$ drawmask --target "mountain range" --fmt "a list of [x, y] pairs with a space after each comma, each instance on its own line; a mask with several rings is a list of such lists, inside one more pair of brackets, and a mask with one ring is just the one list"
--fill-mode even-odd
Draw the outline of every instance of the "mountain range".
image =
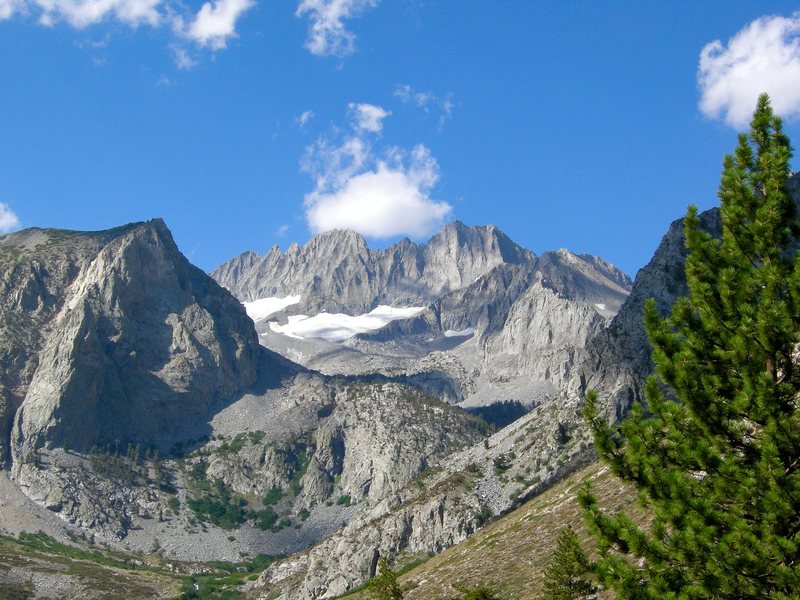
[[[641, 316], [644, 300], [653, 296], [662, 314], [684, 293], [682, 222], [673, 222], [652, 259], [633, 280], [601, 258], [559, 250], [538, 255], [514, 243], [496, 227], [450, 223], [424, 244], [404, 240], [384, 250], [370, 249], [362, 236], [350, 231], [328, 231], [283, 252], [276, 247], [262, 256], [248, 251], [205, 275], [180, 253], [163, 221], [153, 220], [97, 233], [32, 228], [0, 237], [0, 461], [0, 526], [6, 535], [39, 529], [62, 542], [105, 544], [116, 552], [164, 556], [188, 573], [198, 561], [237, 561], [255, 555], [285, 555], [253, 581], [250, 597], [327, 599], [351, 590], [373, 575], [380, 555], [400, 566], [460, 543], [497, 515], [507, 513], [593, 460], [591, 440], [580, 415], [586, 389], [598, 389], [606, 418], [616, 422], [640, 396], [651, 365]], [[702, 213], [703, 228], [718, 235], [718, 211]], [[790, 183], [798, 198], [798, 177]]]

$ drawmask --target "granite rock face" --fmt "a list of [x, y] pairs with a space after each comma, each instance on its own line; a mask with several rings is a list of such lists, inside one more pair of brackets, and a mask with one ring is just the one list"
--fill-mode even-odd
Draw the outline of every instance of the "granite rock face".
[[465, 286], [500, 264], [517, 264], [533, 258], [533, 254], [517, 245], [494, 226], [468, 227], [457, 221], [446, 226], [425, 244], [416, 244], [406, 239], [383, 251], [369, 249], [363, 237], [353, 231], [340, 230], [323, 233], [314, 237], [303, 248], [294, 243], [284, 254], [276, 246], [263, 256], [247, 252], [223, 264], [210, 274], [243, 302], [266, 297], [301, 296], [300, 312], [314, 314], [322, 311], [358, 314], [367, 312], [379, 304], [415, 304]]
[[[25, 272], [24, 294], [8, 294], [1, 310], [10, 315], [33, 312], [34, 318], [17, 334], [30, 342], [15, 344], [23, 376], [14, 381], [17, 394], [3, 418], [7, 423], [14, 412], [9, 442], [14, 460], [40, 448], [66, 445], [83, 452], [95, 445], [123, 442], [171, 443], [186, 423], [205, 415], [215, 402], [226, 400], [255, 382], [260, 348], [251, 324], [240, 304], [181, 255], [163, 221], [157, 220], [99, 234], [86, 234], [31, 230], [5, 236], [0, 243], [4, 256], [17, 255], [11, 274]], [[2, 361], [0, 378], [10, 381], [17, 366], [14, 361]]]

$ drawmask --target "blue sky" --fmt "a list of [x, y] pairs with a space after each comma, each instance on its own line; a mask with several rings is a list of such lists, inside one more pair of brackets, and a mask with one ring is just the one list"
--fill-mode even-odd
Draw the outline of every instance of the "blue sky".
[[0, 0], [0, 230], [37, 226], [92, 230], [162, 216], [183, 252], [201, 268], [210, 269], [241, 252], [305, 242], [314, 232], [347, 225], [366, 233], [370, 244], [380, 248], [405, 235], [422, 241], [442, 223], [457, 218], [468, 224], [496, 224], [517, 242], [538, 252], [562, 247], [603, 256], [632, 275], [648, 261], [670, 222], [683, 215], [689, 202], [707, 208], [715, 205], [722, 155], [730, 151], [759, 91], [769, 91], [792, 139], [800, 145], [800, 4], [785, 2], [576, 2], [360, 0], [219, 0], [206, 3], [165, 0]]

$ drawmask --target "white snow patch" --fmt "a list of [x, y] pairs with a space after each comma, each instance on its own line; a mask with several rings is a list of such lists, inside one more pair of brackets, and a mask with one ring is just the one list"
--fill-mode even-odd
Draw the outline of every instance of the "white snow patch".
[[301, 299], [300, 295], [282, 298], [278, 297], [269, 297], [260, 299], [250, 302], [244, 302], [243, 304], [249, 317], [255, 322], [265, 319], [289, 306], [299, 303]]
[[474, 329], [470, 327], [457, 331], [451, 330], [447, 330], [444, 332], [444, 336], [449, 338], [452, 337], [462, 337], [469, 336], [474, 334]]
[[366, 314], [354, 316], [339, 313], [335, 314], [324, 312], [311, 317], [303, 315], [289, 316], [287, 325], [280, 325], [274, 321], [269, 323], [270, 328], [277, 333], [297, 338], [319, 338], [334, 342], [341, 342], [357, 334], [379, 329], [392, 321], [414, 317], [424, 311], [426, 307], [405, 307], [401, 308], [382, 305]]
[[606, 310], [606, 304], [604, 303], [595, 303], [596, 308], [597, 308], [600, 310]]

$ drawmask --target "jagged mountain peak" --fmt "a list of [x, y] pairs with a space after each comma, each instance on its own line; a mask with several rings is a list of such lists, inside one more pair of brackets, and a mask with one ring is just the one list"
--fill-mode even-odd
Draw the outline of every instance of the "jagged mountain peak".
[[455, 220], [445, 226], [428, 241], [427, 247], [435, 247], [443, 244], [452, 246], [457, 245], [467, 249], [480, 249], [487, 252], [495, 253], [501, 258], [501, 262], [516, 264], [535, 257], [534, 253], [523, 248], [511, 240], [501, 229], [494, 225], [485, 225], [469, 226], [458, 220]]
[[332, 311], [356, 314], [368, 311], [380, 304], [426, 304], [431, 298], [468, 285], [500, 264], [519, 264], [534, 258], [534, 254], [516, 244], [494, 225], [469, 226], [458, 220], [446, 225], [426, 242], [416, 243], [406, 238], [383, 250], [371, 249], [362, 235], [350, 230], [333, 230], [316, 235], [304, 245], [293, 244], [284, 254], [273, 248], [265, 255], [256, 258], [246, 253], [223, 264], [212, 272], [212, 276], [242, 301], [301, 295], [302, 300], [296, 309], [308, 312]]

